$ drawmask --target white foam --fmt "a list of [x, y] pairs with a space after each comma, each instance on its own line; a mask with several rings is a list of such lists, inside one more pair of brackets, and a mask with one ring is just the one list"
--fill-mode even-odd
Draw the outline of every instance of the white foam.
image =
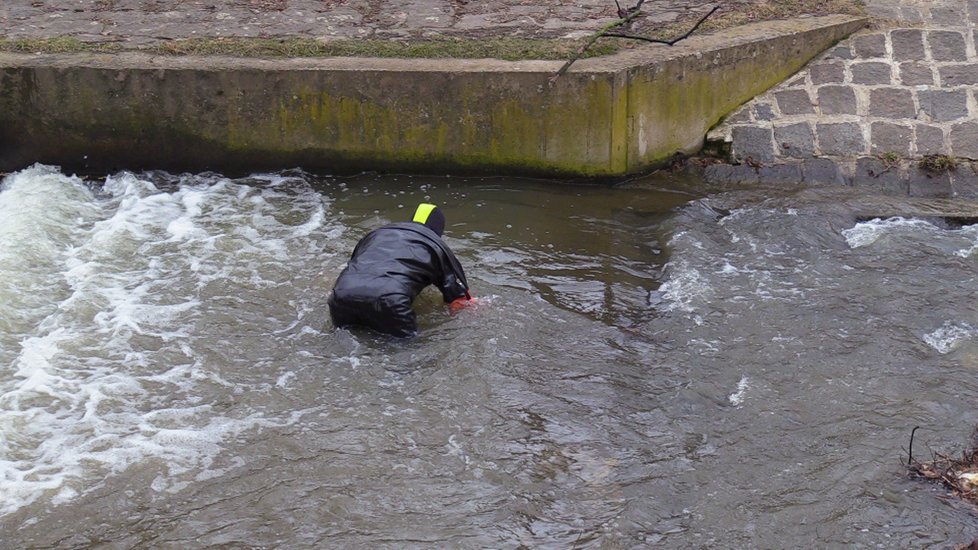
[[842, 231], [842, 235], [846, 238], [847, 243], [852, 249], [871, 245], [884, 236], [896, 230], [908, 229], [913, 230], [933, 230], [937, 227], [924, 220], [897, 217], [885, 219], [875, 219], [857, 224], [853, 227]]
[[668, 263], [665, 270], [669, 275], [668, 280], [662, 284], [654, 294], [665, 303], [662, 310], [669, 311], [677, 310], [687, 312], [692, 312], [696, 310], [696, 304], [708, 298], [711, 288], [710, 284], [703, 278], [698, 270], [690, 266], [683, 260]]
[[68, 291], [63, 278], [54, 274], [62, 271], [70, 248], [83, 239], [86, 227], [98, 219], [101, 212], [91, 204], [92, 194], [78, 178], [64, 176], [51, 167], [36, 165], [26, 170], [7, 176], [0, 185], [0, 252], [0, 331], [0, 364], [10, 361], [18, 341], [35, 326]]
[[740, 273], [740, 269], [732, 265], [728, 260], [724, 260], [723, 266], [715, 273], [725, 275], [732, 275]]
[[730, 403], [735, 406], [741, 405], [744, 401], [746, 393], [749, 387], [749, 382], [748, 377], [744, 376], [740, 380], [737, 385], [737, 391], [728, 397]]
[[969, 242], [968, 246], [961, 248], [954, 252], [957, 257], [967, 258], [974, 254], [978, 249], [978, 225], [969, 225], [961, 228], [958, 233], [962, 238]]
[[939, 353], [946, 354], [957, 348], [965, 342], [978, 336], [978, 330], [966, 323], [961, 323], [946, 321], [943, 326], [930, 333], [927, 334], [922, 337], [923, 341], [933, 348]]
[[[45, 497], [57, 505], [84, 493], [106, 476], [138, 463], [160, 464], [161, 472], [152, 487], [172, 492], [206, 474], [226, 441], [258, 426], [291, 421], [265, 418], [260, 412], [212, 407], [207, 387], [246, 388], [227, 379], [197, 340], [203, 311], [219, 306], [209, 303], [211, 283], [220, 282], [219, 288], [280, 285], [292, 276], [289, 261], [295, 254], [315, 251], [316, 239], [339, 230], [325, 226], [325, 206], [319, 194], [289, 195], [280, 181], [273, 190], [189, 177], [173, 189], [164, 190], [130, 173], [109, 177], [95, 194], [79, 180], [40, 166], [7, 177], [0, 192], [0, 229], [7, 241], [0, 260], [0, 287], [33, 296], [45, 306], [35, 315], [33, 302], [16, 303], [0, 315], [18, 328], [1, 336], [0, 370], [0, 516]], [[48, 259], [27, 278], [11, 280], [41, 257]], [[286, 386], [291, 377], [283, 375], [278, 382]]]

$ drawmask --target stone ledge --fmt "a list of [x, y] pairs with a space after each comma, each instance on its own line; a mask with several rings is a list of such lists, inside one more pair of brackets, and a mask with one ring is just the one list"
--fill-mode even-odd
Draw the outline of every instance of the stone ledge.
[[942, 171], [929, 171], [921, 168], [919, 161], [906, 160], [886, 161], [877, 157], [864, 156], [856, 158], [816, 158], [781, 160], [772, 165], [714, 163], [707, 159], [697, 159], [686, 164], [689, 170], [704, 177], [710, 184], [759, 184], [785, 186], [814, 185], [842, 185], [867, 189], [883, 195], [907, 197], [978, 200], [978, 161], [960, 161], [954, 169]]

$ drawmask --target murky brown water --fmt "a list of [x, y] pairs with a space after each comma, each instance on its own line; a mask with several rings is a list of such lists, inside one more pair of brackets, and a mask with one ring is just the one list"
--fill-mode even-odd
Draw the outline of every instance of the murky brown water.
[[[707, 197], [688, 192], [699, 184], [651, 178], [614, 188], [511, 180], [376, 176], [342, 179], [287, 173], [230, 181], [219, 176], [123, 175], [86, 183], [37, 166], [6, 178], [0, 198], [0, 494], [0, 539], [10, 548], [308, 547], [432, 548], [533, 547], [625, 548], [944, 547], [978, 537], [978, 517], [938, 488], [904, 478], [909, 429], [919, 424], [917, 454], [961, 448], [977, 421], [978, 376], [978, 227], [944, 228], [911, 219], [857, 223], [853, 205], [874, 202], [844, 190], [712, 190]], [[324, 305], [329, 288], [359, 237], [384, 222], [406, 219], [422, 199], [440, 203], [448, 214], [447, 242], [461, 258], [481, 307], [450, 318], [433, 291], [418, 300], [422, 336], [406, 343], [330, 327]]]

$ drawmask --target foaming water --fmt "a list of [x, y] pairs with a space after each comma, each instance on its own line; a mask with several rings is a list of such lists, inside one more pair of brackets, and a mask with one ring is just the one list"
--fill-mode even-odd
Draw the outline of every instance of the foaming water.
[[[978, 238], [974, 227], [945, 228], [925, 220], [895, 218], [857, 222], [848, 204], [873, 205], [873, 198], [847, 196], [848, 190], [757, 197], [754, 193], [732, 193], [694, 202], [677, 217], [667, 280], [654, 295], [653, 303], [670, 317], [655, 324], [676, 349], [671, 359], [697, 365], [689, 396], [696, 405], [684, 422], [690, 429], [716, 434], [719, 430], [724, 451], [709, 460], [711, 474], [696, 475], [696, 487], [710, 496], [710, 505], [699, 504], [698, 533], [709, 543], [778, 548], [785, 541], [812, 541], [815, 545], [876, 546], [939, 546], [949, 539], [969, 541], [974, 518], [962, 519], [951, 506], [922, 509], [917, 486], [901, 486], [899, 456], [912, 425], [925, 425], [930, 438], [946, 441], [948, 430], [963, 445], [976, 417], [964, 404], [976, 396], [974, 351], [978, 342], [974, 304], [978, 270], [969, 253]], [[745, 482], [726, 475], [750, 464], [771, 474]], [[890, 506], [914, 509], [926, 527], [917, 532]], [[709, 420], [712, 401], [721, 395], [736, 409]], [[707, 525], [727, 523], [738, 516], [744, 526], [728, 531]], [[761, 522], [779, 526], [777, 536], [756, 531]]]
[[[219, 407], [205, 390], [211, 386], [239, 392], [205, 356], [213, 338], [233, 326], [234, 301], [244, 287], [260, 298], [264, 290], [291, 283], [293, 273], [287, 259], [331, 232], [323, 223], [326, 204], [317, 194], [296, 199], [286, 178], [270, 179], [263, 190], [217, 178], [183, 178], [160, 188], [149, 178], [123, 173], [91, 186], [46, 167], [38, 166], [6, 178], [0, 198], [0, 209], [11, 214], [4, 222], [6, 249], [1, 260], [5, 299], [3, 369], [0, 379], [0, 434], [4, 451], [0, 465], [0, 513], [10, 513], [46, 495], [55, 505], [85, 491], [94, 481], [151, 459], [160, 465], [160, 474], [153, 482], [153, 489], [176, 491], [206, 473], [222, 442], [249, 429], [275, 422], [259, 410]], [[214, 315], [226, 316], [225, 327], [213, 322]], [[274, 205], [285, 200], [289, 203], [286, 209]]]
[[[487, 547], [924, 547], [969, 542], [978, 525], [969, 510], [924, 484], [904, 478], [906, 437], [919, 424], [918, 441], [943, 449], [963, 443], [974, 423], [978, 364], [976, 230], [914, 219], [860, 220], [852, 212], [872, 211], [873, 198], [848, 190], [739, 190], [697, 197], [681, 182], [652, 179], [612, 188], [528, 181], [363, 175], [355, 178], [317, 177], [296, 171], [231, 180], [220, 175], [122, 174], [86, 181], [37, 165], [5, 178], [0, 196], [1, 230], [9, 245], [0, 256], [4, 305], [0, 373], [0, 533], [14, 547]], [[383, 223], [405, 219], [418, 201], [437, 202], [448, 214], [446, 240], [463, 263], [481, 305], [451, 317], [432, 290], [416, 301], [421, 337], [405, 342], [331, 327], [325, 308], [327, 293], [360, 236]]]
[[7, 364], [11, 359], [10, 354], [21, 337], [49, 313], [52, 305], [70, 292], [64, 281], [48, 276], [52, 272], [62, 272], [70, 250], [97, 219], [99, 211], [91, 205], [92, 193], [76, 178], [67, 178], [51, 168], [36, 167], [6, 178], [0, 188], [3, 199], [0, 203], [0, 240], [5, 244], [0, 249], [0, 270], [4, 275], [0, 280], [0, 303], [5, 304], [0, 313], [0, 360]]

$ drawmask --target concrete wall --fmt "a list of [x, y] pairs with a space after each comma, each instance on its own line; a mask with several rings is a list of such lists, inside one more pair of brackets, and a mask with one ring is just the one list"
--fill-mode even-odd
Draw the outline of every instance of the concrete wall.
[[158, 168], [185, 170], [219, 169], [226, 172], [295, 166], [335, 172], [369, 169], [423, 172], [486, 172], [581, 177], [612, 177], [645, 170], [679, 152], [697, 151], [708, 129], [729, 111], [798, 70], [815, 55], [863, 25], [863, 20], [837, 16], [761, 24], [710, 37], [694, 37], [674, 47], [646, 46], [605, 58], [579, 61], [565, 76], [550, 82], [560, 62], [473, 60], [313, 59], [281, 60], [153, 57], [139, 54], [0, 55], [0, 171], [14, 170], [37, 161], [85, 170]]

